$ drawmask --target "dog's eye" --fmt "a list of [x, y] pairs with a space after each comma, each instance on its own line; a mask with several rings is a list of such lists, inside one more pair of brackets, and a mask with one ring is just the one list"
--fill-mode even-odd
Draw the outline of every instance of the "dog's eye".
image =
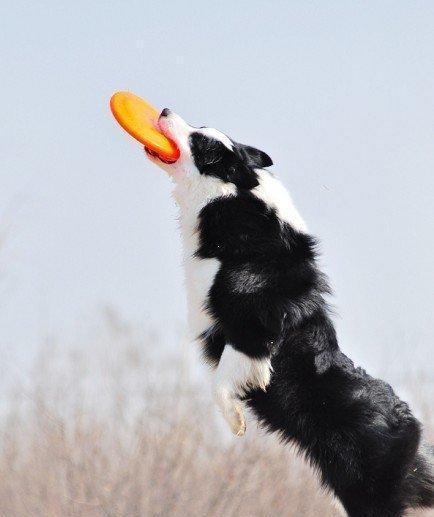
[[236, 172], [236, 167], [233, 165], [228, 168], [228, 174], [231, 176], [235, 174]]

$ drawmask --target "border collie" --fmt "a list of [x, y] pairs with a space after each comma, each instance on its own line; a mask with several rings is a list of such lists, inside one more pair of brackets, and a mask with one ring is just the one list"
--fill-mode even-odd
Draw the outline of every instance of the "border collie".
[[434, 450], [421, 440], [421, 426], [406, 404], [397, 397], [389, 385], [371, 377], [341, 352], [325, 298], [329, 291], [327, 280], [317, 267], [314, 240], [292, 202], [290, 195], [274, 175], [265, 168], [273, 164], [269, 156], [258, 149], [237, 143], [216, 129], [192, 127], [170, 110], [164, 108], [158, 122], [159, 129], [180, 148], [180, 158], [174, 163], [162, 162], [152, 151], [147, 151], [149, 158], [167, 172], [175, 183], [174, 196], [180, 210], [180, 228], [182, 233], [190, 328], [194, 336], [200, 343], [204, 358], [214, 369], [213, 391], [215, 400], [233, 433], [240, 437], [247, 431], [243, 407], [250, 407], [264, 428], [279, 435], [283, 441], [296, 444], [313, 467], [319, 471], [322, 482], [340, 501], [350, 517], [399, 517], [410, 507], [428, 507], [434, 505]]

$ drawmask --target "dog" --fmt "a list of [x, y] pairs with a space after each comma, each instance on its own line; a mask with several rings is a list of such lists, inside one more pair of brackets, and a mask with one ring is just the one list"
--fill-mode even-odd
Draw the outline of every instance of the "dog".
[[174, 164], [161, 160], [154, 152], [145, 149], [150, 160], [167, 172], [174, 183], [174, 197], [179, 207], [188, 303], [189, 327], [200, 345], [204, 359], [213, 369], [213, 395], [224, 418], [235, 435], [241, 436], [246, 432], [245, 407], [250, 408], [264, 429], [277, 433], [282, 440], [296, 445], [320, 475], [323, 484], [339, 501], [349, 517], [401, 517], [408, 508], [434, 506], [434, 449], [422, 440], [420, 423], [387, 383], [371, 377], [341, 352], [327, 302], [330, 291], [327, 279], [317, 266], [315, 244], [284, 185], [267, 169], [273, 162], [266, 153], [250, 146], [238, 143], [216, 129], [191, 126], [166, 107], [158, 118], [158, 129], [179, 147], [180, 157]]

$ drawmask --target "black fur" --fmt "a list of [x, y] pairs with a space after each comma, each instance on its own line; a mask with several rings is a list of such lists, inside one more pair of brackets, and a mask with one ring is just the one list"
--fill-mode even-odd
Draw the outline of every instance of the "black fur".
[[336, 494], [351, 517], [399, 517], [409, 506], [429, 506], [434, 504], [433, 450], [420, 443], [421, 426], [405, 403], [398, 398], [389, 385], [368, 375], [341, 352], [324, 296], [328, 291], [328, 286], [316, 263], [314, 239], [279, 221], [275, 212], [250, 192], [259, 182], [254, 168], [271, 164], [271, 159], [264, 153], [235, 143], [233, 152], [219, 142], [194, 133], [191, 137], [191, 147], [198, 171], [232, 182], [238, 187], [237, 196], [217, 199], [205, 206], [200, 213], [198, 227], [200, 242], [197, 257], [216, 258], [222, 263], [209, 293], [208, 309], [217, 323], [202, 336], [205, 354], [210, 362], [217, 363], [227, 342], [252, 358], [270, 357], [273, 370], [271, 381], [265, 393], [261, 389], [247, 391], [245, 399], [266, 429], [278, 433], [283, 440], [297, 444], [308, 460], [320, 472], [323, 483]]
[[228, 149], [221, 141], [207, 136], [200, 132], [193, 132], [189, 138], [190, 147], [196, 166], [201, 174], [218, 177], [224, 181], [234, 183], [239, 189], [252, 189], [258, 185], [257, 176], [253, 168], [261, 168], [272, 165], [271, 158], [264, 152], [247, 145], [232, 142], [234, 149]]
[[264, 152], [255, 148], [254, 147], [232, 141], [234, 146], [235, 150], [248, 167], [257, 168], [265, 168], [273, 165], [272, 159]]

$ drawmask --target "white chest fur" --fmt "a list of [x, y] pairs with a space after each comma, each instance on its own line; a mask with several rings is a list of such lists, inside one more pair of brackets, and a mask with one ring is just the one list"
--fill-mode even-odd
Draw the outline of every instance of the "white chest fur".
[[220, 266], [220, 262], [216, 259], [204, 259], [196, 258], [194, 254], [198, 247], [198, 236], [197, 231], [193, 228], [187, 228], [183, 231], [184, 263], [185, 281], [187, 294], [188, 314], [188, 324], [191, 335], [191, 339], [195, 339], [209, 328], [213, 324], [213, 320], [206, 310], [207, 297], [215, 276]]
[[194, 256], [199, 246], [198, 217], [201, 210], [206, 204], [218, 197], [234, 195], [236, 191], [235, 186], [231, 184], [227, 184], [216, 178], [195, 175], [192, 179], [184, 178], [182, 182], [177, 185], [174, 191], [174, 196], [180, 211], [180, 225], [183, 247], [183, 263], [184, 267], [188, 309], [188, 323], [192, 341], [212, 326], [214, 322], [206, 309], [208, 294], [221, 263], [216, 259], [202, 259]]

